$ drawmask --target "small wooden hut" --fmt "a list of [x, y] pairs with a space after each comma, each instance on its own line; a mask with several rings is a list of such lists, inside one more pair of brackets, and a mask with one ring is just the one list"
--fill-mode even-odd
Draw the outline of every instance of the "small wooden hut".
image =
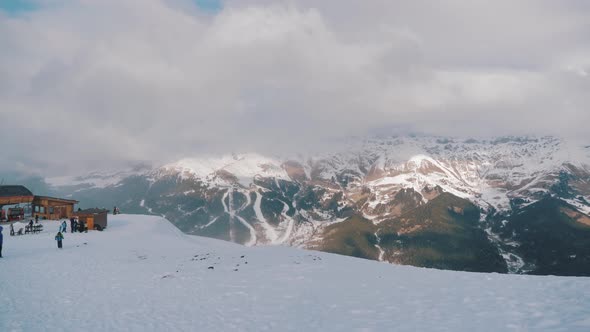
[[93, 209], [82, 210], [74, 212], [74, 216], [78, 218], [79, 222], [84, 222], [88, 230], [96, 229], [101, 231], [107, 227], [107, 220], [108, 210], [104, 209], [93, 208]]
[[71, 218], [73, 214], [75, 204], [80, 203], [75, 200], [64, 199], [44, 196], [35, 196], [33, 200], [33, 215], [37, 216], [41, 219], [57, 220], [65, 218]]

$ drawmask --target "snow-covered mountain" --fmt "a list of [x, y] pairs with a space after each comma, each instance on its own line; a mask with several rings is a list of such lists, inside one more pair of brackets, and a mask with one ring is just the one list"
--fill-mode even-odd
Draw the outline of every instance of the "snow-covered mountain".
[[0, 300], [0, 331], [325, 331], [559, 331], [588, 331], [590, 327], [590, 278], [522, 276], [442, 271], [385, 264], [348, 257], [279, 246], [249, 248], [217, 240], [183, 234], [164, 219], [154, 216], [109, 215], [109, 226], [104, 232], [65, 233], [64, 249], [57, 249], [54, 238], [59, 222], [44, 221], [44, 232], [40, 234], [11, 237], [5, 233], [4, 258], [0, 258]]
[[[330, 153], [269, 156], [254, 153], [190, 158], [152, 169], [146, 167], [115, 174], [72, 178], [70, 192], [85, 205], [120, 206], [124, 211], [164, 215], [186, 233], [208, 236], [248, 245], [285, 244], [342, 253], [368, 258], [422, 266], [483, 271], [534, 272], [541, 269], [547, 273], [590, 275], [590, 262], [582, 257], [587, 243], [577, 238], [587, 238], [590, 226], [590, 146], [550, 137], [506, 137], [483, 140], [415, 136], [407, 137], [353, 138], [338, 146]], [[536, 247], [522, 243], [541, 215], [552, 215], [553, 224], [537, 231], [542, 235], [526, 240], [537, 244], [547, 234], [562, 234], [563, 238], [554, 241], [560, 255], [542, 263], [533, 253]], [[425, 257], [448, 257], [447, 251], [461, 252], [468, 248], [481, 248], [482, 253], [450, 262]], [[458, 243], [449, 238], [433, 250], [430, 235], [439, 240], [449, 235], [470, 241]], [[62, 186], [69, 181], [61, 178], [48, 180]], [[553, 206], [553, 211], [538, 212], [540, 207]], [[524, 215], [528, 225], [514, 221]], [[485, 267], [476, 262], [482, 260], [493, 262]], [[360, 217], [360, 224], [350, 223]], [[456, 244], [452, 251], [449, 243]]]

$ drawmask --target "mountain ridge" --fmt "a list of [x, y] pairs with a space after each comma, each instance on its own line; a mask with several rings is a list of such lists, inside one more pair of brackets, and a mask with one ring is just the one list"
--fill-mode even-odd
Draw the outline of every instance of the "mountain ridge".
[[[102, 174], [93, 186], [92, 177], [75, 179], [70, 186], [60, 188], [74, 191], [72, 196], [87, 204], [107, 206], [116, 205], [128, 212], [158, 214], [166, 217], [186, 233], [209, 236], [247, 245], [282, 244], [314, 248], [327, 236], [327, 229], [360, 218], [377, 227], [383, 223], [393, 226], [405, 213], [418, 211], [441, 195], [451, 195], [462, 204], [468, 202], [478, 209], [478, 231], [471, 236], [479, 238], [484, 233], [489, 241], [480, 246], [496, 245], [498, 251], [492, 260], [503, 256], [506, 266], [495, 271], [521, 273], [534, 271], [534, 263], [520, 263], [523, 254], [516, 247], [505, 244], [519, 241], [497, 227], [538, 201], [552, 197], [571, 205], [570, 220], [586, 220], [571, 213], [578, 213], [586, 217], [590, 212], [590, 149], [555, 137], [506, 137], [484, 140], [416, 136], [411, 137], [362, 138], [352, 139], [333, 153], [272, 157], [254, 153], [185, 159], [153, 169], [145, 168], [138, 172], [119, 172], [110, 177]], [[402, 262], [384, 255], [372, 255], [368, 258]], [[373, 246], [377, 249], [383, 240], [375, 235]], [[590, 266], [583, 266], [581, 273], [590, 275]], [[446, 208], [453, 210], [452, 205], [438, 208], [443, 214]], [[469, 266], [455, 266], [459, 269], [469, 269]], [[423, 222], [414, 226], [424, 228]]]

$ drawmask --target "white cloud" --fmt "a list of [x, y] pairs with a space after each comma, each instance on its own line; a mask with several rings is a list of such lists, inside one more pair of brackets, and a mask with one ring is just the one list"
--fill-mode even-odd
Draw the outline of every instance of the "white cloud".
[[303, 150], [334, 138], [368, 133], [376, 127], [405, 127], [437, 134], [471, 135], [532, 134], [574, 135], [588, 139], [586, 125], [589, 121], [590, 53], [588, 46], [590, 9], [580, 1], [509, 1], [403, 1], [301, 0], [278, 5], [275, 1], [227, 0], [223, 11], [214, 16], [201, 12], [188, 0], [115, 0], [85, 1], [45, 0], [38, 10], [14, 17], [0, 14], [0, 114], [5, 158], [0, 168], [35, 170], [57, 174], [116, 165], [137, 160], [163, 162], [208, 151], [251, 150], [262, 151]]

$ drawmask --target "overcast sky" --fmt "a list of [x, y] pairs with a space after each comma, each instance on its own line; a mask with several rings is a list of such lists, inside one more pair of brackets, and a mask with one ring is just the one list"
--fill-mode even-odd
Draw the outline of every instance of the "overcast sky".
[[460, 0], [437, 1], [415, 0], [293, 0], [287, 1], [253, 0], [41, 0], [0, 0], [0, 97], [1, 151], [0, 168], [58, 175], [124, 164], [130, 161], [166, 162], [207, 152], [303, 150], [352, 135], [409, 132], [457, 136], [522, 135], [526, 134], [570, 136], [590, 140], [590, 1], [580, 0], [508, 0], [504, 1]]

